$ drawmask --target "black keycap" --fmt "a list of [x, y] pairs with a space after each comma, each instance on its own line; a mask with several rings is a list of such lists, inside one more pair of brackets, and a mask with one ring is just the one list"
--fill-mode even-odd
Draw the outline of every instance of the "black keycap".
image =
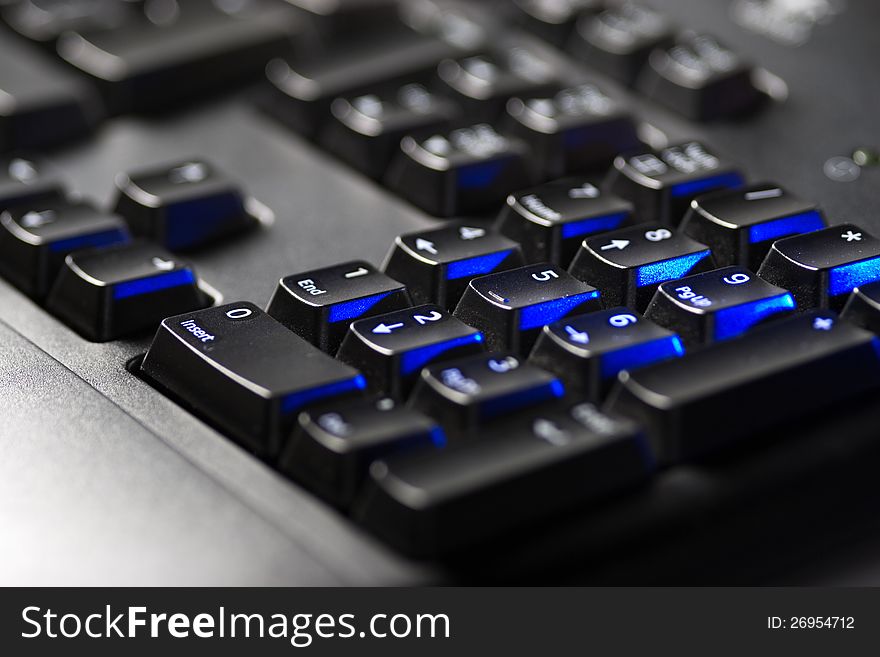
[[518, 23], [541, 38], [558, 46], [565, 44], [569, 37], [579, 16], [598, 13], [604, 8], [605, 0], [513, 0], [516, 9], [515, 18]]
[[371, 93], [381, 84], [396, 81], [403, 83], [426, 82], [433, 76], [437, 63], [445, 57], [455, 56], [462, 51], [440, 39], [404, 28], [391, 31], [365, 32], [364, 38], [339, 42], [326, 51], [310, 52], [272, 60], [266, 67], [267, 96], [264, 100], [265, 109], [288, 127], [310, 137], [316, 136], [323, 125], [329, 121], [331, 104], [336, 98]]
[[875, 333], [880, 333], [880, 281], [857, 286], [853, 291], [842, 312], [841, 317], [851, 323], [869, 330]]
[[88, 134], [102, 117], [103, 112], [96, 93], [70, 72], [51, 60], [34, 45], [16, 41], [14, 36], [0, 33], [0, 146], [0, 151], [51, 147]]
[[483, 348], [483, 335], [435, 305], [423, 305], [406, 310], [401, 310], [352, 323], [337, 355], [339, 359], [356, 367], [364, 372], [371, 390], [387, 395], [396, 400], [404, 399], [418, 378], [421, 369], [429, 364], [481, 352]]
[[636, 312], [621, 306], [561, 320], [544, 327], [529, 357], [529, 361], [558, 376], [570, 392], [596, 402], [605, 395], [622, 370], [628, 371], [684, 355], [683, 344], [677, 335], [640, 316]]
[[682, 232], [711, 247], [716, 262], [719, 266], [738, 265], [757, 270], [775, 240], [781, 238], [822, 229], [827, 225], [825, 219], [815, 204], [800, 199], [778, 186], [771, 184], [748, 185], [745, 189], [718, 192], [698, 197], [692, 201], [691, 206], [681, 226]]
[[409, 401], [409, 405], [438, 420], [444, 428], [450, 439], [481, 438], [481, 428], [503, 416], [509, 416], [534, 406], [550, 403], [564, 396], [564, 385], [553, 375], [510, 354], [496, 352], [467, 357], [424, 368]]
[[396, 27], [400, 22], [397, 0], [286, 0], [284, 1], [300, 10], [300, 15], [306, 22], [306, 27], [300, 36], [309, 51], [319, 48], [331, 49], [333, 45], [362, 36], [364, 32], [388, 31], [389, 23]]
[[400, 87], [395, 86], [387, 92], [337, 98], [331, 105], [331, 118], [322, 132], [320, 140], [324, 147], [365, 174], [375, 179], [383, 177], [391, 161], [398, 151], [401, 139], [408, 134], [419, 132], [434, 132], [445, 129], [451, 121], [459, 115], [459, 108], [450, 100], [429, 91], [421, 84], [411, 83]]
[[216, 3], [210, 0], [187, 0], [187, 2], [147, 2], [136, 20], [126, 22], [114, 30], [86, 30], [66, 32], [58, 38], [57, 49], [60, 56], [95, 82], [102, 91], [112, 112], [155, 111], [178, 107], [179, 103], [203, 99], [206, 95], [260, 75], [269, 60], [286, 52], [290, 47], [295, 18], [288, 7], [266, 2]]
[[680, 360], [663, 363], [622, 375], [607, 404], [608, 408], [643, 422], [661, 459], [671, 462], [695, 458], [756, 435], [760, 432], [863, 392], [880, 387], [880, 365], [878, 361], [877, 338], [872, 334], [838, 319], [833, 312], [808, 311], [804, 314], [761, 327], [736, 340], [720, 343], [695, 352]]
[[475, 55], [459, 59], [445, 59], [438, 65], [437, 74], [439, 82], [438, 89], [462, 105], [468, 118], [473, 121], [493, 121], [498, 118], [509, 98], [521, 95], [544, 95], [553, 91], [558, 85], [554, 66], [534, 52], [522, 46], [516, 45], [486, 54]]
[[597, 287], [601, 292], [606, 306], [625, 305], [643, 312], [660, 283], [674, 280], [690, 274], [714, 269], [712, 256], [708, 247], [680, 233], [658, 225], [644, 224], [585, 239], [569, 268], [572, 275]]
[[255, 226], [258, 220], [248, 210], [248, 203], [237, 184], [212, 165], [202, 160], [195, 159], [118, 175], [115, 182], [118, 193], [114, 210], [125, 218], [134, 234], [146, 237], [173, 251], [193, 250], [209, 243]]
[[574, 278], [558, 265], [540, 263], [474, 279], [469, 284], [454, 314], [464, 322], [479, 329], [485, 334], [487, 346], [493, 350], [508, 351], [518, 354], [528, 354], [543, 326], [565, 317], [601, 308], [599, 290]]
[[796, 305], [793, 297], [788, 291], [766, 282], [747, 269], [736, 265], [667, 282], [660, 285], [645, 313], [647, 318], [678, 333], [688, 347], [731, 339], [741, 335], [756, 325], [773, 318], [783, 317], [793, 311]]
[[123, 243], [130, 239], [126, 225], [119, 217], [100, 211], [89, 203], [69, 201], [57, 194], [49, 194], [13, 207], [0, 214], [0, 275], [27, 294], [37, 298], [44, 298], [62, 265], [66, 255], [77, 250]]
[[161, 324], [141, 366], [145, 375], [251, 450], [262, 456], [276, 457], [283, 440], [294, 424], [298, 413], [306, 406], [343, 397], [360, 395], [366, 384], [364, 378], [354, 369], [329, 357], [294, 334], [254, 305], [245, 301], [166, 318]]
[[677, 226], [694, 198], [706, 193], [724, 189], [736, 189], [744, 184], [743, 176], [734, 166], [713, 154], [697, 141], [668, 147], [658, 152], [647, 151], [618, 156], [615, 160], [608, 182], [610, 189], [616, 194], [634, 202], [636, 215], [642, 220]]
[[610, 418], [584, 402], [564, 411], [539, 412], [498, 424], [490, 436], [448, 447], [438, 453], [423, 452], [395, 455], [372, 464], [367, 485], [354, 514], [366, 527], [403, 551], [420, 556], [438, 556], [525, 525], [536, 520], [631, 487], [646, 479], [655, 466], [645, 441], [632, 423]]
[[528, 146], [521, 140], [501, 134], [488, 124], [477, 125], [423, 138], [408, 136], [401, 141], [401, 148], [389, 170], [386, 182], [395, 192], [430, 214], [441, 217], [473, 213], [497, 208], [512, 189], [525, 187], [535, 182], [535, 175], [530, 165]]
[[762, 97], [752, 82], [753, 67], [710, 35], [690, 33], [678, 38], [674, 44], [653, 50], [637, 81], [637, 88], [643, 93], [692, 120], [707, 121], [740, 115], [755, 108]]
[[48, 165], [30, 156], [19, 155], [0, 158], [0, 211], [4, 210], [26, 203], [32, 203], [41, 198], [63, 196], [63, 185]]
[[497, 233], [481, 227], [460, 225], [397, 236], [382, 268], [390, 276], [405, 283], [416, 303], [435, 303], [450, 310], [454, 309], [471, 279], [477, 276], [521, 266], [524, 262], [519, 244]]
[[810, 233], [786, 238], [775, 241], [757, 274], [767, 281], [791, 291], [800, 308], [829, 308], [840, 311], [854, 288], [880, 279], [880, 241], [856, 225], [842, 224]]
[[39, 42], [53, 42], [64, 32], [86, 30], [112, 30], [137, 17], [138, 2], [134, 0], [14, 0], [6, 6], [0, 1], [2, 19], [8, 26], [26, 38]]
[[587, 14], [578, 20], [570, 44], [570, 50], [586, 64], [627, 84], [633, 84], [653, 49], [670, 45], [673, 41], [672, 25], [660, 13], [646, 6], [627, 1], [609, 8], [596, 16]]
[[67, 256], [47, 299], [47, 309], [91, 341], [108, 341], [136, 333], [153, 331], [163, 318], [210, 305], [210, 298], [199, 289], [197, 276], [190, 265], [180, 261], [159, 246], [142, 241], [105, 248], [79, 251]]
[[637, 149], [641, 146], [635, 123], [622, 106], [603, 93], [595, 84], [586, 83], [560, 91], [551, 96], [539, 97], [534, 96], [513, 98], [506, 104], [506, 115], [503, 124], [505, 131], [524, 140], [532, 150], [537, 167], [547, 179], [593, 170], [605, 170], [617, 154]]
[[511, 194], [497, 221], [496, 228], [507, 237], [520, 243], [527, 262], [547, 262], [568, 266], [586, 235], [614, 230], [632, 221], [632, 204], [614, 196], [601, 191], [600, 187], [583, 178], [569, 178]]
[[406, 308], [412, 305], [409, 293], [404, 285], [380, 272], [364, 261], [354, 261], [282, 278], [267, 308], [268, 314], [323, 351], [335, 354], [352, 321]]
[[345, 508], [350, 505], [367, 474], [370, 462], [393, 453], [443, 447], [446, 443], [445, 433], [434, 421], [414, 410], [398, 405], [388, 398], [379, 400], [363, 400], [328, 403], [317, 409], [306, 410], [300, 414], [291, 439], [283, 449], [279, 462], [280, 469], [334, 505]]

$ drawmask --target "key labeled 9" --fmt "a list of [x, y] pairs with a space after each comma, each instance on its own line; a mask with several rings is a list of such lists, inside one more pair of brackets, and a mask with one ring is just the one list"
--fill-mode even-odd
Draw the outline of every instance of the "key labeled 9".
[[725, 283], [729, 285], [738, 285], [743, 284], [748, 282], [752, 279], [749, 275], [742, 273], [736, 273], [729, 276], [723, 277], [722, 280]]

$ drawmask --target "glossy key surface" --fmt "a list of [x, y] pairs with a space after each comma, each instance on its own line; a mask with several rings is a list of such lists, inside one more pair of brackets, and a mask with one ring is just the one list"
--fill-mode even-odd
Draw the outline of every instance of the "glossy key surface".
[[570, 266], [568, 271], [575, 277], [600, 289], [606, 305], [625, 305], [643, 312], [660, 283], [714, 268], [712, 256], [708, 247], [680, 233], [656, 224], [643, 224], [585, 239]]
[[880, 279], [880, 240], [855, 224], [841, 224], [807, 234], [785, 238], [774, 242], [757, 274], [769, 282], [791, 291], [801, 308], [813, 307], [840, 310], [846, 302], [850, 293], [854, 288]]
[[480, 329], [486, 336], [486, 342], [490, 349], [511, 351], [515, 354], [527, 355], [542, 327], [563, 317], [599, 309], [601, 305], [599, 290], [574, 278], [561, 267], [547, 263], [539, 263], [474, 279], [470, 283], [455, 311], [455, 315], [465, 322]]
[[620, 306], [613, 308], [567, 318], [544, 327], [529, 357], [529, 361], [557, 375], [565, 384], [570, 393], [595, 401], [602, 398], [623, 370], [631, 371], [665, 360], [682, 357], [685, 352], [680, 337], [628, 308]]
[[717, 192], [700, 196], [694, 199], [681, 225], [681, 230], [694, 239], [710, 246], [718, 266], [739, 265], [757, 270], [775, 240], [824, 228], [827, 222], [816, 204], [799, 198], [778, 185], [763, 183], [747, 186], [741, 189]]
[[406, 283], [415, 303], [435, 303], [451, 310], [455, 308], [469, 282], [475, 277], [520, 266], [525, 263], [518, 243], [492, 230], [478, 226], [455, 225], [437, 229], [406, 234], [396, 238], [382, 268], [389, 276]]
[[647, 318], [678, 333], [688, 347], [731, 339], [739, 336], [758, 324], [790, 314], [796, 307], [795, 299], [788, 291], [766, 282], [746, 268], [732, 266], [697, 274], [661, 284], [645, 312]]
[[337, 354], [339, 359], [360, 369], [367, 378], [370, 389], [398, 400], [405, 398], [417, 380], [422, 368], [432, 363], [481, 352], [483, 348], [483, 335], [476, 329], [462, 322], [438, 306], [428, 304], [353, 322]]
[[364, 378], [354, 369], [329, 357], [280, 324], [250, 302], [239, 302], [187, 313], [163, 319], [140, 368], [149, 379], [248, 449], [264, 457], [274, 457], [296, 421], [297, 414], [307, 406], [346, 396], [359, 396], [366, 385]]
[[408, 291], [404, 285], [380, 272], [364, 261], [352, 261], [317, 270], [286, 276], [280, 280], [267, 308], [267, 313], [296, 333], [325, 352], [335, 354], [352, 321], [412, 306]]

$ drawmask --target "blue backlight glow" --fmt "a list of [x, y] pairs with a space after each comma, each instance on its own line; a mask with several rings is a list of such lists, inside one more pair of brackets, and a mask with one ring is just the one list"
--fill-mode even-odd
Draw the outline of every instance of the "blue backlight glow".
[[632, 370], [665, 360], [683, 356], [685, 351], [680, 339], [676, 334], [650, 341], [632, 345], [602, 354], [600, 360], [600, 376], [604, 380], [616, 377], [619, 372], [625, 370]]
[[562, 226], [561, 234], [563, 239], [568, 239], [588, 234], [610, 230], [617, 228], [628, 217], [628, 213], [619, 213], [569, 222]]
[[544, 385], [538, 387], [515, 391], [507, 395], [492, 400], [488, 400], [480, 406], [480, 419], [487, 420], [505, 414], [513, 410], [526, 408], [535, 405], [554, 399], [560, 399], [564, 394], [564, 387], [560, 380], [553, 380]]
[[310, 403], [359, 390], [364, 390], [367, 384], [363, 375], [358, 374], [351, 378], [288, 394], [281, 401], [282, 412], [286, 414], [297, 411]]
[[687, 255], [641, 266], [637, 271], [636, 284], [638, 288], [680, 278], [684, 276], [689, 272], [701, 261], [711, 253], [707, 250]]
[[471, 277], [489, 273], [495, 270], [510, 254], [510, 250], [486, 254], [476, 257], [449, 263], [446, 269], [446, 276], [448, 280], [453, 280], [467, 277]]
[[675, 198], [695, 196], [705, 191], [720, 188], [734, 188], [742, 186], [744, 183], [743, 178], [737, 172], [729, 172], [718, 175], [685, 182], [672, 186], [670, 194]]
[[473, 344], [479, 344], [483, 341], [483, 336], [480, 332], [458, 337], [451, 340], [423, 346], [404, 353], [401, 357], [401, 371], [403, 375], [408, 375], [419, 370], [438, 356], [449, 350]]
[[715, 315], [715, 324], [714, 337], [718, 342], [739, 336], [758, 323], [775, 314], [793, 310], [796, 305], [795, 301], [790, 292], [767, 299], [763, 299], [718, 311]]
[[91, 234], [82, 235], [52, 242], [49, 246], [49, 251], [57, 253], [67, 253], [86, 248], [107, 246], [111, 245], [124, 243], [129, 240], [129, 235], [125, 230], [119, 229], [105, 231]]
[[332, 323], [354, 319], [361, 316], [367, 312], [378, 303], [388, 296], [391, 292], [387, 292], [333, 305], [330, 309], [329, 316], [329, 322]]
[[829, 270], [829, 295], [834, 296], [850, 293], [856, 287], [880, 279], [880, 256], [870, 259], [839, 266]]
[[825, 223], [821, 214], [817, 210], [790, 216], [754, 225], [749, 227], [749, 243], [758, 243], [776, 239], [787, 236], [811, 232], [825, 228]]
[[463, 167], [458, 171], [457, 180], [459, 190], [480, 189], [490, 186], [500, 174], [506, 165], [508, 157], [504, 159], [480, 163]]
[[592, 291], [552, 300], [523, 308], [520, 312], [520, 330], [529, 330], [542, 327], [566, 316], [581, 305], [599, 297], [599, 290]]
[[114, 286], [113, 291], [114, 299], [121, 299], [148, 294], [167, 289], [195, 283], [195, 277], [192, 271], [187, 268], [158, 275], [119, 283]]

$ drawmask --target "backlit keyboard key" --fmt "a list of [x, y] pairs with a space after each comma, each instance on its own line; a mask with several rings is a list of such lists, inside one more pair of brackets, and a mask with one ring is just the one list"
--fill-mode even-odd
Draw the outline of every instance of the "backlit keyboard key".
[[88, 203], [69, 201], [56, 193], [38, 197], [0, 213], [0, 275], [27, 294], [37, 298], [44, 297], [62, 266], [66, 255], [77, 250], [123, 243], [130, 239], [126, 224], [119, 217], [100, 211]]
[[771, 184], [756, 184], [737, 190], [724, 191], [700, 196], [693, 200], [690, 209], [681, 225], [682, 232], [710, 247], [719, 266], [740, 265], [754, 270], [758, 269], [774, 241], [781, 238], [822, 229], [828, 224], [815, 204], [798, 198], [779, 186]]
[[842, 318], [851, 323], [869, 330], [876, 334], [880, 334], [880, 281], [858, 286], [854, 289], [841, 314]]
[[608, 182], [610, 189], [616, 194], [633, 202], [637, 216], [642, 220], [676, 226], [680, 223], [692, 200], [698, 196], [715, 191], [741, 187], [744, 183], [744, 177], [734, 166], [715, 155], [698, 142], [688, 142], [654, 152], [650, 151], [636, 152], [616, 157]]
[[153, 331], [163, 318], [210, 305], [210, 299], [199, 289], [197, 276], [192, 268], [156, 245], [139, 241], [118, 246], [81, 251], [68, 255], [47, 300], [47, 309], [90, 340], [103, 341], [115, 339], [142, 331]]
[[758, 328], [738, 339], [720, 343], [693, 352], [683, 359], [665, 362], [622, 375], [606, 406], [611, 411], [631, 417], [644, 424], [651, 437], [656, 452], [664, 461], [673, 462], [700, 457], [729, 445], [744, 441], [762, 432], [856, 395], [880, 388], [880, 366], [877, 336], [837, 319], [833, 312], [809, 311], [803, 314]]
[[553, 375], [510, 354], [498, 352], [467, 357], [424, 368], [409, 401], [409, 405], [438, 420], [452, 440], [470, 436], [476, 439], [481, 438], [479, 428], [501, 417], [513, 415], [525, 409], [562, 398], [565, 392], [563, 384]]
[[360, 369], [367, 378], [370, 389], [398, 400], [406, 397], [419, 377], [421, 369], [430, 364], [483, 351], [483, 335], [476, 329], [467, 325], [436, 305], [422, 305], [410, 309], [397, 311], [352, 323], [337, 355], [340, 360]]
[[352, 321], [412, 306], [410, 296], [404, 285], [378, 271], [368, 263], [361, 261], [353, 261], [330, 267], [288, 276], [281, 279], [269, 304], [266, 312], [303, 338], [328, 353], [335, 354]]
[[150, 239], [173, 251], [195, 249], [216, 240], [255, 226], [257, 222], [248, 210], [245, 199], [238, 185], [209, 163], [201, 160], [190, 160], [118, 175], [115, 181], [118, 193], [115, 211], [126, 219], [133, 233]]
[[391, 90], [337, 98], [330, 105], [331, 118], [321, 133], [320, 140], [324, 147], [371, 178], [378, 179], [384, 175], [391, 161], [397, 152], [402, 138], [411, 133], [435, 132], [443, 129], [459, 115], [459, 108], [450, 100], [431, 92], [420, 84], [412, 83], [399, 87], [395, 86]]
[[734, 266], [694, 275], [661, 284], [644, 314], [647, 318], [678, 333], [688, 347], [731, 339], [739, 336], [753, 327], [772, 318], [778, 318], [790, 313], [795, 309], [795, 300], [788, 291], [766, 282], [745, 268]]
[[546, 96], [516, 96], [507, 103], [507, 112], [503, 125], [505, 131], [524, 140], [531, 148], [538, 169], [549, 179], [591, 170], [606, 169], [617, 154], [641, 147], [635, 123], [623, 107], [600, 90], [595, 84], [586, 83]]
[[570, 392], [595, 401], [604, 396], [622, 370], [630, 371], [662, 361], [683, 356], [684, 350], [681, 340], [676, 334], [624, 307], [618, 307], [564, 319], [544, 327], [529, 357], [529, 361], [558, 376]]
[[677, 39], [674, 44], [656, 49], [650, 53], [647, 64], [637, 80], [637, 87], [641, 92], [692, 120], [704, 121], [739, 115], [756, 107], [762, 96], [752, 82], [753, 67], [736, 54], [720, 43], [713, 37], [703, 34], [688, 33]]
[[64, 189], [62, 183], [47, 164], [30, 156], [14, 155], [0, 159], [0, 212], [18, 205], [34, 202], [37, 198], [56, 197], [63, 197]]
[[525, 94], [530, 95], [540, 95], [548, 93], [557, 86], [555, 69], [553, 65], [525, 47], [516, 45], [487, 54], [476, 55], [456, 60], [448, 59], [441, 62], [438, 67], [438, 89], [463, 106], [466, 116], [473, 120], [494, 121], [501, 113], [509, 97]]
[[582, 178], [570, 178], [511, 194], [497, 221], [496, 228], [505, 235], [520, 244], [528, 262], [549, 262], [566, 266], [570, 263], [584, 238], [589, 235], [614, 230], [632, 221], [632, 204], [619, 198], [601, 191], [600, 187]]
[[586, 14], [578, 20], [570, 44], [570, 51], [584, 63], [627, 84], [633, 84], [654, 48], [667, 46], [673, 42], [673, 28], [667, 19], [653, 9], [627, 0], [610, 7], [597, 15]]
[[486, 336], [486, 343], [490, 349], [525, 355], [529, 352], [543, 326], [567, 316], [600, 309], [599, 290], [574, 278], [558, 265], [540, 263], [474, 279], [470, 283], [455, 311], [455, 316], [470, 325], [479, 328]]
[[291, 438], [283, 450], [279, 462], [281, 470], [334, 505], [344, 508], [349, 506], [367, 475], [369, 466], [374, 460], [396, 453], [422, 449], [435, 450], [446, 445], [446, 435], [435, 421], [412, 409], [397, 405], [389, 398], [377, 400], [349, 400], [324, 404], [319, 408], [306, 410], [300, 414]]
[[632, 487], [646, 480], [655, 467], [644, 437], [631, 422], [607, 417], [590, 404], [579, 404], [563, 411], [549, 409], [525, 414], [495, 425], [493, 432], [477, 440], [462, 441], [439, 452], [424, 451], [394, 455], [372, 464], [364, 493], [354, 505], [354, 514], [366, 527], [405, 552], [421, 556], [437, 556], [523, 526], [534, 521]]
[[344, 397], [361, 395], [366, 384], [364, 379], [356, 370], [325, 355], [250, 303], [240, 302], [178, 315], [162, 321], [141, 367], [146, 376], [251, 450], [263, 457], [274, 457], [295, 422], [298, 413], [309, 405]]
[[564, 45], [572, 31], [579, 16], [598, 13], [604, 8], [604, 0], [512, 0], [516, 10], [515, 18], [518, 23], [541, 38], [558, 46]]
[[388, 275], [406, 283], [415, 303], [435, 303], [451, 310], [455, 307], [471, 279], [475, 277], [520, 266], [524, 263], [519, 244], [493, 231], [477, 226], [459, 225], [397, 236], [382, 268]]
[[568, 270], [574, 277], [591, 284], [600, 289], [606, 305], [625, 305], [643, 312], [660, 283], [680, 278], [689, 274], [714, 269], [712, 256], [708, 247], [682, 234], [658, 225], [644, 224], [585, 239]]
[[800, 308], [829, 308], [840, 311], [854, 288], [880, 279], [880, 241], [858, 226], [851, 224], [842, 224], [810, 233], [786, 238], [775, 241], [758, 272], [759, 276], [767, 281], [791, 291]]
[[439, 133], [423, 138], [408, 136], [401, 141], [401, 151], [391, 165], [386, 181], [393, 190], [429, 214], [442, 217], [479, 212], [496, 208], [511, 190], [534, 184], [535, 179], [527, 145], [519, 139], [503, 135], [487, 124], [478, 124], [467, 128], [456, 129], [449, 133]]

